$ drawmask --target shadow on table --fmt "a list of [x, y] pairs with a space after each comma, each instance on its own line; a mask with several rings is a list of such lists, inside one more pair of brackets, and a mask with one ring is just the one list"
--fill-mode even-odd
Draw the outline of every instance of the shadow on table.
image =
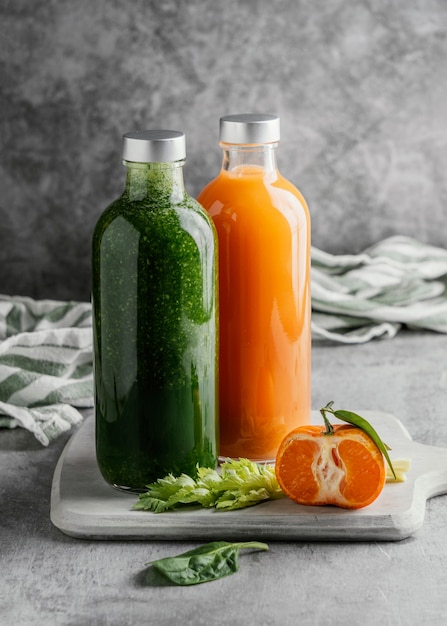
[[143, 570], [136, 575], [134, 580], [136, 585], [140, 587], [156, 587], [173, 586], [177, 586], [170, 581], [154, 568], [151, 566], [149, 566]]

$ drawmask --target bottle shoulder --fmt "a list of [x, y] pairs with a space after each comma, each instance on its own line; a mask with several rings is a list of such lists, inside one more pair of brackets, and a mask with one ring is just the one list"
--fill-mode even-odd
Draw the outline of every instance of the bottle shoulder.
[[286, 192], [288, 192], [293, 196], [298, 199], [298, 200], [301, 205], [307, 213], [309, 211], [307, 203], [303, 195], [299, 189], [292, 182], [281, 175], [279, 175], [278, 181], [272, 185], [273, 187], [284, 190]]
[[283, 206], [288, 208], [293, 207], [307, 216], [309, 212], [307, 204], [303, 195], [296, 186], [277, 171], [275, 176], [249, 175], [235, 175], [222, 169], [219, 175], [207, 184], [198, 195], [198, 201], [211, 213], [226, 211], [229, 207], [233, 211], [242, 210], [246, 207], [256, 205], [265, 209], [271, 208], [277, 210]]
[[124, 194], [109, 205], [98, 218], [94, 231], [94, 239], [101, 238], [109, 230], [117, 231], [130, 229], [136, 233], [152, 234], [157, 237], [162, 232], [167, 236], [171, 233], [183, 230], [185, 231], [201, 229], [214, 232], [214, 225], [209, 215], [198, 201], [187, 194], [180, 202], [162, 202], [151, 199], [131, 200]]

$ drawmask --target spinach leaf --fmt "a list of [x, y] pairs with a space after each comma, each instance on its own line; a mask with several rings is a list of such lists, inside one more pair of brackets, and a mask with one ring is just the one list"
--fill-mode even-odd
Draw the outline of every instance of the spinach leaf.
[[176, 585], [191, 585], [203, 583], [219, 579], [234, 573], [239, 569], [238, 558], [241, 549], [268, 550], [268, 544], [254, 541], [247, 542], [231, 543], [222, 541], [208, 543], [199, 547], [176, 556], [161, 559], [148, 564], [152, 566]]

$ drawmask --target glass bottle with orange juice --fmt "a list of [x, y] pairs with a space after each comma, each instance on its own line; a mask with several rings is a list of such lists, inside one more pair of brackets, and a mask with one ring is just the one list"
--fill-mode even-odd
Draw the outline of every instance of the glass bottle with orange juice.
[[220, 457], [245, 457], [262, 462], [274, 460], [279, 445], [285, 435], [293, 429], [310, 421], [311, 391], [310, 217], [306, 203], [300, 192], [279, 173], [276, 163], [276, 150], [280, 136], [279, 117], [274, 115], [243, 114], [226, 116], [220, 119], [220, 145], [223, 150], [223, 164], [219, 175], [201, 191], [197, 199], [211, 215], [218, 233], [219, 253], [220, 355], [219, 359]]

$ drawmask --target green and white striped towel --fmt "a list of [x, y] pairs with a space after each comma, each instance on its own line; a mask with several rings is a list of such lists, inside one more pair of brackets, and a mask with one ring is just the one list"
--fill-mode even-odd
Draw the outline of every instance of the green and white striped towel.
[[395, 236], [384, 240], [357, 255], [331, 255], [318, 249], [312, 248], [311, 276], [312, 282], [312, 338], [347, 343], [362, 343], [379, 336], [393, 337], [403, 325], [412, 328], [427, 329], [447, 334], [447, 250], [424, 244], [406, 236]]
[[[348, 343], [362, 343], [377, 337], [393, 337], [403, 325], [447, 333], [447, 250], [425, 245], [407, 237], [388, 238], [358, 255], [332, 255], [312, 248], [312, 339]], [[78, 302], [36, 301], [23, 297], [0, 296], [0, 427], [22, 427], [31, 431], [42, 444], [46, 445], [83, 418], [78, 408], [93, 407], [91, 304]]]
[[20, 426], [32, 432], [43, 445], [47, 445], [63, 432], [82, 421], [82, 416], [78, 408], [92, 407], [93, 403], [91, 306], [87, 303], [63, 302], [48, 300], [37, 301], [24, 297], [0, 296], [0, 427], [12, 428]]

